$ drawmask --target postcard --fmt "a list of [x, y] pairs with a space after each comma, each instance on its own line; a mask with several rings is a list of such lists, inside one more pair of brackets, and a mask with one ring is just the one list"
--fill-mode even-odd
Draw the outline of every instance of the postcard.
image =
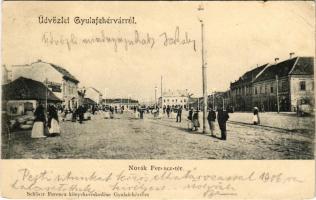
[[315, 33], [315, 2], [308, 1], [132, 1], [4, 1], [2, 5], [1, 114], [1, 194], [2, 198], [45, 199], [265, 199], [311, 199], [315, 193], [315, 109], [314, 77]]

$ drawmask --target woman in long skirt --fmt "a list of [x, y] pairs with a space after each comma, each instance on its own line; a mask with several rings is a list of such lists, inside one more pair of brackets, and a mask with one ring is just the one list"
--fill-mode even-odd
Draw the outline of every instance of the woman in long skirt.
[[39, 104], [34, 113], [34, 115], [35, 117], [33, 126], [31, 136], [33, 138], [40, 138], [47, 137], [44, 134], [44, 130], [46, 122], [46, 119], [44, 111], [44, 107], [40, 104]]
[[253, 122], [254, 125], [259, 125], [260, 124], [259, 111], [258, 107], [254, 107]]
[[55, 107], [56, 106], [51, 105], [49, 108], [48, 126], [49, 128], [49, 135], [47, 136], [56, 136], [60, 135], [60, 129], [58, 117], [57, 111]]

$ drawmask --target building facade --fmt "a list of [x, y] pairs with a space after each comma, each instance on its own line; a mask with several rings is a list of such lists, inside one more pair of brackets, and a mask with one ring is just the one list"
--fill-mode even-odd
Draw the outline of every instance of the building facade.
[[190, 95], [187, 90], [179, 90], [171, 91], [173, 90], [163, 91], [162, 97], [159, 97], [158, 101], [158, 105], [162, 106], [160, 107], [165, 107], [169, 106], [171, 107], [182, 106], [183, 108], [187, 108], [189, 103], [188, 100], [190, 96]]
[[40, 60], [31, 64], [23, 65], [12, 65], [12, 81], [20, 77], [24, 77], [44, 83], [55, 95], [63, 101], [63, 105], [68, 109], [73, 109], [79, 105], [78, 100], [79, 100], [78, 95], [78, 85], [79, 81], [71, 74], [65, 69], [57, 65], [50, 63], [44, 62]]
[[4, 65], [2, 65], [2, 81], [1, 79], [2, 83], [1, 84], [3, 85], [9, 83], [12, 79], [11, 75], [12, 75], [11, 71], [7, 69], [8, 68]]
[[135, 106], [139, 106], [139, 101], [134, 99], [126, 98], [112, 98], [110, 99], [103, 99], [101, 103], [103, 105], [108, 106], [122, 108], [120, 107], [124, 106], [124, 108], [131, 108]]
[[256, 79], [268, 66], [268, 64], [263, 64], [265, 65], [259, 66], [257, 67], [249, 71], [248, 71], [244, 74], [236, 81], [230, 84], [230, 92], [228, 92], [226, 96], [231, 100], [227, 100], [232, 108], [237, 111], [248, 111], [252, 110], [253, 106], [252, 104], [253, 100], [253, 83]]
[[295, 57], [295, 58], [291, 58], [278, 63], [270, 64], [266, 64], [255, 68], [247, 72], [236, 81], [230, 84], [230, 89], [229, 98], [230, 104], [235, 111], [251, 111], [253, 107], [257, 107], [262, 111], [281, 111], [285, 112], [290, 111], [296, 111], [298, 104], [307, 103], [313, 106], [315, 105], [314, 98], [314, 57]]
[[297, 110], [297, 106], [302, 103], [306, 103], [312, 105], [310, 106], [315, 106], [314, 97], [314, 57], [295, 57], [276, 64], [270, 66], [254, 81], [253, 88], [254, 94], [253, 101], [253, 105], [258, 107], [262, 110], [269, 111], [277, 111], [278, 109], [281, 111], [290, 111], [294, 112]]
[[102, 96], [103, 96], [101, 92], [96, 89], [92, 87], [88, 87], [90, 88], [86, 88], [85, 91], [85, 98], [88, 98], [92, 100], [97, 104], [100, 104], [102, 100]]

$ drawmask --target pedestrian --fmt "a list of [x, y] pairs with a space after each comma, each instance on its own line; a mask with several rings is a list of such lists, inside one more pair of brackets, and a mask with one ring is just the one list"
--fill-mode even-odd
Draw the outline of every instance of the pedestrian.
[[176, 119], [177, 120], [175, 121], [180, 123], [181, 122], [182, 112], [182, 106], [178, 106]]
[[110, 118], [113, 119], [114, 117], [114, 109], [111, 105], [110, 107]]
[[144, 111], [144, 109], [142, 108], [139, 109], [140, 119], [143, 119]]
[[170, 106], [168, 105], [166, 109], [168, 119], [170, 116]]
[[253, 124], [255, 125], [259, 125], [260, 124], [259, 111], [258, 107], [254, 107], [253, 118]]
[[79, 122], [81, 125], [84, 119], [84, 116], [85, 110], [83, 106], [81, 105], [80, 105], [77, 110], [77, 113], [79, 117]]
[[164, 105], [163, 108], [163, 114], [165, 114], [166, 110], [166, 105]]
[[78, 109], [74, 108], [72, 112], [71, 110], [72, 114], [72, 122], [76, 122], [77, 121], [78, 113]]
[[96, 109], [95, 105], [92, 105], [92, 114], [95, 115]]
[[193, 125], [194, 131], [198, 131], [199, 126], [200, 128], [199, 117], [199, 110], [198, 109], [194, 111], [193, 116]]
[[191, 108], [188, 113], [188, 129], [192, 131], [193, 129], [193, 109]]
[[60, 128], [59, 123], [57, 110], [55, 106], [54, 105], [50, 105], [52, 106], [49, 106], [48, 113], [48, 121], [49, 135], [47, 136], [56, 136], [60, 135]]
[[44, 112], [44, 108], [42, 104], [39, 104], [36, 109], [34, 113], [34, 117], [35, 117], [33, 126], [31, 136], [33, 138], [40, 138], [47, 137], [44, 134], [44, 130], [46, 123], [46, 117]]
[[135, 114], [137, 109], [136, 106], [133, 107], [134, 112]]
[[214, 134], [215, 125], [216, 115], [215, 111], [211, 108], [209, 111], [208, 116], [208, 121], [212, 137]]
[[229, 117], [228, 113], [221, 108], [219, 108], [218, 110], [217, 119], [218, 117], [218, 122], [221, 132], [221, 138], [222, 140], [226, 140], [227, 135], [226, 130], [226, 123], [229, 118]]

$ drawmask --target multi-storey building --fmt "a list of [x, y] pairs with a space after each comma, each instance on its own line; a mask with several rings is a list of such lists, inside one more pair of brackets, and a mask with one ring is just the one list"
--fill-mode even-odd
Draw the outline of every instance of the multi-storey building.
[[239, 111], [248, 111], [252, 109], [253, 107], [252, 103], [253, 91], [252, 87], [253, 83], [256, 79], [265, 69], [268, 65], [269, 64], [265, 64], [257, 67], [249, 71], [248, 71], [244, 74], [236, 81], [230, 84], [230, 93], [229, 91], [230, 99], [230, 103], [234, 110]]
[[102, 100], [102, 96], [103, 96], [101, 92], [96, 89], [92, 87], [89, 87], [85, 89], [85, 98], [88, 98], [95, 102], [96, 104], [100, 104]]
[[278, 111], [278, 107], [280, 111], [296, 111], [297, 105], [303, 102], [314, 106], [314, 65], [313, 67], [314, 57], [294, 57], [296, 58], [291, 58], [278, 63], [270, 64], [265, 64], [247, 72], [236, 81], [230, 84], [230, 102], [235, 111], [251, 111], [253, 107], [257, 107], [263, 111]]
[[171, 106], [169, 107], [182, 106], [183, 108], [187, 108], [188, 104], [188, 100], [190, 96], [189, 92], [186, 90], [179, 90], [171, 91], [173, 90], [163, 91], [162, 97], [159, 97], [158, 101], [158, 105], [160, 105], [163, 107]]
[[57, 65], [50, 63], [44, 62], [38, 59], [38, 61], [30, 64], [22, 65], [12, 65], [12, 79], [14, 80], [20, 77], [24, 77], [44, 83], [55, 95], [63, 101], [63, 105], [68, 109], [72, 109], [78, 106], [78, 85], [79, 81], [70, 73], [65, 69]]
[[297, 106], [301, 103], [302, 100], [309, 104], [314, 105], [314, 65], [313, 67], [314, 57], [295, 57], [269, 66], [268, 68], [264, 70], [260, 76], [253, 82], [253, 106], [258, 106], [261, 110], [270, 111], [277, 111], [278, 107], [280, 111], [296, 111]]

